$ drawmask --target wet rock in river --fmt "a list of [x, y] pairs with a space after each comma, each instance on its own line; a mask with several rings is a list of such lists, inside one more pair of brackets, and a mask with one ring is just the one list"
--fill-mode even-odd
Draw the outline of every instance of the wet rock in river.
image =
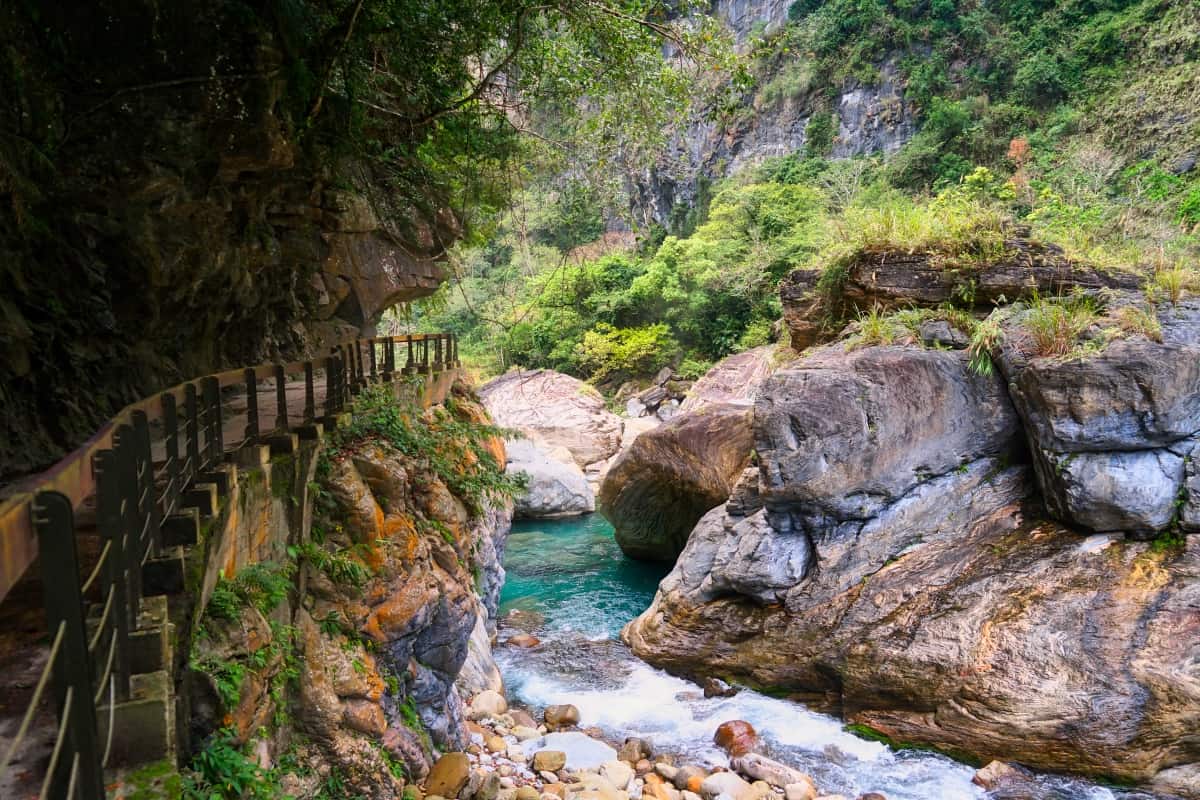
[[714, 743], [731, 756], [740, 756], [750, 752], [758, 744], [758, 737], [756, 731], [750, 723], [742, 720], [733, 720], [722, 723], [717, 729], [714, 735]]
[[580, 713], [576, 706], [568, 704], [554, 705], [549, 706], [545, 709], [544, 716], [545, 721], [548, 727], [552, 729], [577, 725], [580, 720]]
[[444, 754], [434, 764], [426, 781], [425, 788], [427, 795], [434, 795], [446, 798], [455, 798], [467, 783], [470, 777], [470, 761], [465, 753], [458, 752]]

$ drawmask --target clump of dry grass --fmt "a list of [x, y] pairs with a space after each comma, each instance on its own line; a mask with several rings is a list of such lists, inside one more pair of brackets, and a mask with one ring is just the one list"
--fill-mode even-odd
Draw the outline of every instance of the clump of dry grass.
[[1030, 301], [1023, 323], [1033, 342], [1035, 354], [1039, 356], [1065, 356], [1071, 354], [1083, 333], [1096, 322], [1100, 315], [1100, 311], [1095, 300], [1087, 295], [1075, 294], [1064, 297], [1046, 298], [1035, 292]]

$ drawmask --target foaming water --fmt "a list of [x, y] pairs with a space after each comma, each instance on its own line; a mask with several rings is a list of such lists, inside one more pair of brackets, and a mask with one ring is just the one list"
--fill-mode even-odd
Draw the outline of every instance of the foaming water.
[[[508, 575], [501, 599], [501, 617], [531, 631], [543, 642], [535, 648], [498, 647], [496, 655], [510, 696], [536, 710], [553, 703], [572, 703], [580, 709], [583, 724], [601, 728], [614, 740], [636, 735], [651, 740], [657, 752], [668, 752], [691, 761], [724, 766], [728, 758], [711, 743], [715, 728], [728, 719], [745, 719], [754, 725], [764, 742], [763, 752], [812, 775], [823, 792], [850, 796], [879, 791], [891, 800], [964, 800], [988, 796], [970, 781], [975, 770], [938, 754], [912, 750], [899, 751], [848, 733], [837, 719], [807, 710], [803, 705], [745, 690], [730, 698], [705, 698], [696, 685], [640, 662], [618, 639], [621, 627], [649, 605], [665, 567], [626, 560], [613, 540], [611, 527], [597, 514], [577, 520], [515, 524], [504, 559]], [[1077, 781], [1045, 776], [1037, 782], [1037, 800], [1128, 800], [1149, 795], [1123, 793]]]

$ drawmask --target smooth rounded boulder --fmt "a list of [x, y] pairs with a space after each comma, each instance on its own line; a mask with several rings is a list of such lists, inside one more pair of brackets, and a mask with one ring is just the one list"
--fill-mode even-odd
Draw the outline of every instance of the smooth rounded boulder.
[[725, 502], [749, 461], [753, 447], [752, 409], [745, 405], [715, 404], [676, 417], [659, 427], [641, 434], [613, 463], [600, 487], [600, 511], [614, 526], [616, 542], [628, 557], [646, 560], [674, 561], [686, 544], [692, 528], [707, 511]]
[[583, 472], [573, 459], [569, 451], [562, 447], [551, 450], [530, 439], [516, 439], [507, 444], [507, 473], [526, 475], [526, 489], [514, 499], [514, 519], [552, 519], [583, 515], [595, 511], [595, 498], [593, 490]]
[[621, 445], [622, 420], [606, 408], [603, 398], [594, 388], [573, 377], [549, 370], [518, 371], [508, 373], [489, 382], [479, 389], [478, 394], [496, 424], [517, 430], [540, 439], [552, 447], [565, 447], [581, 469], [615, 455]]

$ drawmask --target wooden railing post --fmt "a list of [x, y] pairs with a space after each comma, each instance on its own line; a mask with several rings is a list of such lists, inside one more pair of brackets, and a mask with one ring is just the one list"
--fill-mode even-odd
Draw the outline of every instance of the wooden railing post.
[[45, 604], [48, 628], [53, 642], [61, 628], [63, 635], [60, 653], [53, 666], [54, 688], [60, 719], [60, 730], [66, 738], [51, 768], [47, 783], [53, 796], [65, 797], [73, 775], [78, 797], [99, 800], [106, 796], [98, 744], [96, 714], [91, 683], [91, 668], [83, 610], [72, 508], [66, 496], [57, 492], [38, 492], [31, 510], [39, 544], [45, 589]]
[[169, 392], [162, 395], [160, 399], [165, 437], [165, 467], [166, 483], [162, 499], [164, 515], [174, 514], [177, 509], [178, 500], [183, 490], [182, 481], [182, 465], [180, 459], [180, 442], [177, 409], [175, 396]]
[[103, 541], [109, 545], [109, 555], [105, 570], [105, 582], [113, 588], [115, 624], [118, 640], [115, 670], [116, 701], [129, 700], [131, 671], [128, 655], [129, 634], [136, 620], [129, 599], [130, 568], [127, 560], [129, 531], [124, 527], [117, 455], [114, 450], [105, 450], [97, 454], [95, 465], [97, 480], [97, 525]]
[[274, 370], [274, 378], [276, 386], [276, 398], [277, 412], [274, 424], [275, 431], [283, 433], [289, 429], [286, 389], [286, 378], [284, 366], [276, 363]]
[[244, 435], [244, 439], [252, 443], [256, 442], [260, 434], [256, 374], [254, 369], [249, 368], [244, 371], [244, 377], [247, 399], [247, 424]]
[[161, 520], [156, 489], [153, 459], [148, 417], [144, 411], [133, 411], [132, 418], [135, 446], [135, 457], [137, 488], [137, 502], [143, 523], [140, 532], [147, 552], [159, 555], [162, 550]]
[[407, 351], [407, 360], [404, 368], [403, 369], [404, 373], [408, 375], [414, 374], [416, 369], [414, 358], [414, 353], [413, 336], [410, 334], [406, 335]]
[[187, 461], [182, 471], [185, 485], [190, 483], [201, 469], [201, 459], [199, 446], [200, 424], [196, 386], [193, 382], [185, 385], [185, 430]]
[[357, 394], [366, 385], [367, 381], [365, 374], [364, 362], [360, 340], [356, 339], [353, 344], [354, 351], [357, 369], [356, 382], [352, 393]]
[[131, 620], [136, 620], [140, 610], [141, 590], [141, 565], [143, 557], [140, 534], [142, 527], [137, 499], [137, 482], [132, 431], [128, 425], [122, 425], [115, 431], [113, 439], [114, 471], [119, 501], [118, 505], [124, 542], [124, 561], [128, 568], [128, 584], [127, 599]]
[[368, 339], [367, 344], [369, 355], [370, 377], [370, 383], [377, 383], [379, 379], [379, 375], [377, 367], [377, 356], [376, 351], [377, 343], [377, 339]]
[[312, 360], [304, 362], [305, 388], [305, 404], [303, 420], [305, 424], [310, 425], [314, 423], [316, 415], [315, 389], [314, 382], [314, 366]]
[[394, 380], [395, 362], [395, 341], [394, 337], [388, 336], [383, 339], [384, 357], [383, 380], [389, 383]]
[[221, 463], [224, 457], [223, 426], [219, 381], [216, 377], [210, 376], [201, 380], [201, 391], [206, 411], [206, 462], [209, 469], [214, 468]]

